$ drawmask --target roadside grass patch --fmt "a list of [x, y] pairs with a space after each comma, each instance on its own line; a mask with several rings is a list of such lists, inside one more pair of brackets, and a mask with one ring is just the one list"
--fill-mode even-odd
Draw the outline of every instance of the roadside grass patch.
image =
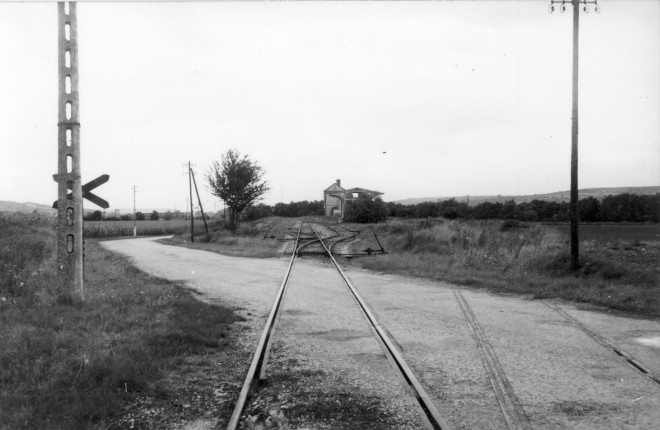
[[[84, 236], [87, 238], [100, 238], [129, 237], [133, 235], [135, 225], [138, 236], [154, 236], [181, 235], [190, 233], [190, 220], [142, 220], [135, 223], [132, 221], [110, 221], [102, 220], [100, 221], [84, 221]], [[200, 235], [205, 233], [204, 225], [202, 220], [195, 220], [194, 225], [194, 233]], [[206, 220], [215, 229], [216, 221]]]
[[195, 236], [195, 241], [191, 243], [189, 234], [180, 234], [168, 239], [161, 240], [162, 243], [215, 252], [223, 255], [252, 258], [270, 258], [279, 257], [279, 250], [282, 245], [281, 240], [275, 240], [284, 236], [286, 232], [290, 230], [294, 222], [290, 219], [278, 217], [270, 217], [254, 221], [241, 223], [238, 229], [234, 232], [222, 225], [215, 228], [207, 235]]
[[[174, 389], [165, 380], [167, 371], [176, 367], [186, 356], [210, 353], [226, 346], [226, 337], [231, 324], [239, 319], [229, 309], [200, 302], [174, 283], [148, 276], [136, 269], [125, 259], [105, 250], [94, 240], [86, 240], [85, 281], [85, 300], [63, 299], [54, 281], [57, 277], [54, 261], [54, 228], [37, 218], [24, 217], [20, 220], [0, 214], [0, 254], [3, 271], [11, 270], [12, 276], [3, 276], [0, 293], [0, 428], [70, 429], [100, 427], [122, 413], [124, 407], [142, 394], [167, 399]], [[17, 247], [32, 244], [18, 259], [12, 257]]]

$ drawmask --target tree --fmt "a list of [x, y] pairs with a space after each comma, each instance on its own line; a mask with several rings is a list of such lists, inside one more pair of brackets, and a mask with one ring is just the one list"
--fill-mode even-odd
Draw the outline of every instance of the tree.
[[269, 216], [272, 211], [271, 207], [262, 203], [257, 204], [259, 205], [251, 205], [246, 208], [244, 212], [244, 216], [247, 221], [252, 221]]
[[361, 196], [347, 208], [347, 213], [346, 220], [351, 222], [366, 223], [374, 223], [384, 221], [387, 216], [387, 208], [384, 202], [378, 197], [372, 199], [367, 196]]
[[160, 217], [159, 213], [157, 211], [153, 211], [150, 215], [150, 220], [158, 220]]
[[139, 211], [135, 213], [135, 219], [138, 221], [142, 221], [146, 219], [146, 217], [144, 213]]
[[246, 155], [242, 155], [238, 150], [230, 149], [223, 155], [220, 162], [214, 161], [206, 175], [211, 193], [223, 200], [230, 209], [230, 228], [235, 229], [241, 213], [250, 205], [259, 200], [264, 193], [269, 190], [267, 182], [262, 180], [264, 172], [261, 166], [256, 162], [251, 161]]
[[87, 214], [84, 216], [84, 220], [93, 221], [99, 221], [103, 218], [103, 214], [100, 210], [96, 210], [91, 213]]
[[578, 200], [578, 211], [580, 220], [586, 222], [594, 222], [599, 221], [600, 213], [600, 201], [592, 196], [582, 199]]

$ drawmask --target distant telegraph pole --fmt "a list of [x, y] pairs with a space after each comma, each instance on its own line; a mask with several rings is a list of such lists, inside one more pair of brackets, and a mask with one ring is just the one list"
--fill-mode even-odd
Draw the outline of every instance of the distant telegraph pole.
[[136, 219], [136, 187], [135, 184], [132, 188], [133, 190], [134, 204], [133, 217], [134, 223], [133, 236], [135, 237], [137, 236]]
[[191, 168], [190, 170], [190, 174], [195, 188], [197, 199], [198, 197], [198, 202], [204, 225], [206, 234], [208, 235], [209, 233], [205, 215], [203, 209], [202, 203], [199, 195], [198, 188], [196, 184], [195, 175], [194, 177], [194, 172]]
[[571, 143], [571, 183], [569, 212], [570, 224], [571, 268], [576, 271], [579, 267], [579, 247], [578, 224], [578, 89], [579, 43], [579, 10], [581, 6], [586, 14], [589, 12], [589, 4], [593, 4], [595, 13], [600, 13], [600, 8], [597, 3], [597, 0], [551, 0], [550, 7], [550, 13], [554, 12], [555, 8], [555, 4], [559, 4], [560, 11], [563, 13], [566, 9], [566, 3], [571, 3], [573, 7], [573, 55], [572, 78], [572, 120]]
[[190, 237], [191, 242], [194, 242], [194, 215], [193, 204], [192, 191], [191, 164], [192, 163], [188, 162], [188, 173], [189, 185], [190, 207], [190, 233], [191, 239]]

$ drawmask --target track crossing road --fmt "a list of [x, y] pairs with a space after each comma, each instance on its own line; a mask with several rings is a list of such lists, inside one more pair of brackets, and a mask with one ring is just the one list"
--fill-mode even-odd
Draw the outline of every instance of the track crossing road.
[[[655, 429], [660, 419], [660, 385], [649, 375], [660, 375], [660, 348], [642, 340], [660, 336], [660, 322], [619, 317], [581, 310], [559, 303], [500, 296], [460, 288], [446, 284], [352, 269], [347, 274], [450, 426], [456, 429], [572, 428]], [[364, 371], [350, 372], [351, 368], [361, 369], [360, 360], [382, 363], [365, 329], [340, 311], [348, 308], [342, 288], [327, 283], [336, 281], [336, 271], [327, 263], [312, 258], [299, 260], [294, 286], [285, 296], [283, 324], [272, 353], [276, 357], [284, 350], [300, 363], [318, 363], [324, 361], [323, 338], [333, 341], [332, 375], [353, 375], [356, 385]], [[152, 239], [130, 239], [102, 242], [107, 248], [131, 257], [139, 268], [152, 275], [185, 282], [209, 298], [220, 299], [251, 314], [260, 321], [265, 321], [287, 266], [287, 259], [245, 259], [160, 244]], [[399, 388], [366, 383], [363, 388], [395, 409]], [[645, 374], [607, 345], [613, 345], [647, 370]], [[326, 322], [311, 330], [310, 319], [318, 310]], [[402, 400], [398, 407], [409, 411], [409, 402]], [[367, 352], [355, 348], [363, 338]], [[333, 377], [328, 377], [328, 384], [342, 383]], [[328, 303], [338, 303], [336, 311], [329, 309]], [[409, 421], [409, 428], [416, 428], [415, 421]], [[342, 347], [348, 359], [342, 360]]]

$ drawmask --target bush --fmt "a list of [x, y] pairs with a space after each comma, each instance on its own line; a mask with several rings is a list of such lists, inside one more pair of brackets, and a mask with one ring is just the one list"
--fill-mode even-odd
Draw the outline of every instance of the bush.
[[361, 196], [351, 204], [347, 206], [347, 210], [346, 221], [361, 223], [375, 223], [384, 221], [386, 219], [388, 210], [383, 201], [378, 196], [374, 199], [365, 196]]

